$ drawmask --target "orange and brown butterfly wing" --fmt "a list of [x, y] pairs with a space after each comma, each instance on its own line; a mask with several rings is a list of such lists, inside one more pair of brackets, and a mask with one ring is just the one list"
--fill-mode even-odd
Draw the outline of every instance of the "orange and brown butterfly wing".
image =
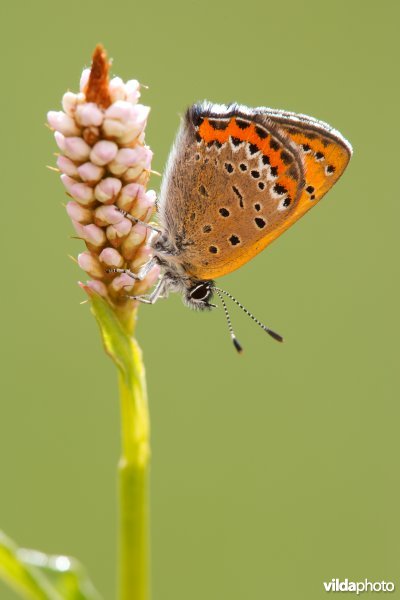
[[288, 226], [297, 220], [323, 197], [342, 175], [352, 155], [352, 148], [350, 144], [341, 134], [326, 123], [311, 117], [284, 111], [260, 108], [256, 110], [261, 112], [267, 122], [272, 120], [278, 127], [282, 128], [298, 148], [303, 161], [305, 176], [305, 183], [301, 198], [295, 212], [288, 221]]
[[[189, 109], [167, 168], [161, 192], [160, 221], [176, 252], [177, 260], [190, 276], [200, 279], [212, 279], [233, 271], [256, 255], [300, 217], [323, 195], [340, 173], [337, 150], [332, 154], [333, 136], [326, 136], [329, 142], [327, 157], [334, 159], [337, 170], [325, 177], [321, 173], [319, 161], [307, 160], [308, 148], [297, 135], [307, 133], [314, 152], [319, 152], [314, 129], [309, 133], [302, 128], [302, 123], [287, 119], [286, 114], [260, 109], [251, 110], [235, 105], [224, 107], [202, 103]], [[310, 193], [311, 186], [315, 189]]]

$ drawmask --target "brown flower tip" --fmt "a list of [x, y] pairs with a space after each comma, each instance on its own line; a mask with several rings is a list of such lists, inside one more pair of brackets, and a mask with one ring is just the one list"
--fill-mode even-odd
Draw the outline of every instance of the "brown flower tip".
[[107, 108], [111, 105], [111, 100], [109, 92], [109, 72], [110, 64], [108, 60], [106, 51], [101, 44], [98, 44], [95, 49], [92, 58], [92, 62], [90, 74], [85, 93], [87, 102], [92, 102], [103, 108]]

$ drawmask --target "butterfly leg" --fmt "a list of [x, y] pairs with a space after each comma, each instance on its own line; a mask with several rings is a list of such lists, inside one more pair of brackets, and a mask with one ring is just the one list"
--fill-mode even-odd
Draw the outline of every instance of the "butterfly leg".
[[162, 298], [162, 293], [164, 290], [165, 283], [163, 278], [161, 278], [154, 289], [149, 295], [135, 296], [127, 295], [126, 297], [130, 299], [139, 301], [146, 304], [154, 304], [158, 299]]
[[106, 273], [114, 273], [125, 274], [129, 275], [132, 279], [136, 280], [141, 281], [146, 277], [153, 267], [158, 261], [156, 257], [153, 257], [144, 265], [138, 273], [134, 273], [128, 269], [118, 268], [114, 268], [106, 269]]
[[135, 224], [139, 224], [153, 231], [158, 234], [162, 234], [162, 231], [156, 227], [137, 218], [131, 215], [126, 211], [116, 206], [116, 210], [122, 214], [123, 216], [131, 221]]

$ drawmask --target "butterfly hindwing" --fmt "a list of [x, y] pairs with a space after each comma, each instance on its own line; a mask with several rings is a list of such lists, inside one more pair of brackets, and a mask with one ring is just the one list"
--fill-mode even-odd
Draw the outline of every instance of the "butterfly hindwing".
[[296, 213], [297, 219], [301, 216], [322, 198], [337, 181], [343, 173], [352, 155], [352, 148], [348, 141], [336, 130], [324, 122], [308, 116], [289, 112], [270, 109], [255, 109], [263, 112], [265, 120], [271, 120], [286, 133], [298, 148], [303, 161], [305, 174], [305, 182], [303, 194]]
[[199, 279], [211, 279], [235, 270], [258, 253], [289, 227], [320, 199], [340, 176], [349, 160], [349, 150], [339, 134], [315, 119], [268, 109], [249, 109], [237, 105], [223, 106], [202, 103], [192, 106], [187, 112], [166, 172], [161, 194], [160, 217], [176, 242], [176, 249], [188, 274]]

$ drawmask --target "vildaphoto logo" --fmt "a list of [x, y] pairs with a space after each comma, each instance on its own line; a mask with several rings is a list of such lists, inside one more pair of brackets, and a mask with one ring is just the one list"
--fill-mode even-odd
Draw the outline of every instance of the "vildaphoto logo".
[[394, 583], [389, 581], [382, 581], [372, 582], [367, 579], [357, 582], [351, 581], [347, 578], [343, 580], [333, 579], [328, 582], [323, 582], [324, 587], [326, 592], [355, 592], [357, 595], [361, 593], [370, 591], [375, 592], [392, 592], [396, 589]]

